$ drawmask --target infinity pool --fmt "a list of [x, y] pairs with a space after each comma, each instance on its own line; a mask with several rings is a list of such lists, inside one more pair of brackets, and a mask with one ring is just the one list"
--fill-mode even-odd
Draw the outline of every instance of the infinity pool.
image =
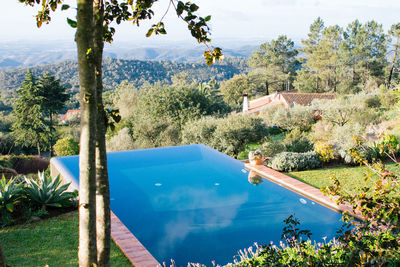
[[[186, 266], [188, 262], [199, 262], [210, 266], [213, 259], [219, 264], [225, 264], [232, 261], [238, 250], [249, 247], [255, 242], [266, 244], [271, 241], [278, 243], [282, 233], [284, 219], [293, 213], [301, 222], [301, 228], [312, 230], [314, 240], [320, 241], [325, 237], [332, 238], [340, 224], [341, 214], [312, 201], [268, 180], [250, 176], [243, 163], [203, 145], [190, 145], [173, 147], [108, 153], [108, 162], [111, 197], [111, 208], [114, 213], [160, 263], [174, 259], [178, 266]], [[58, 165], [62, 167], [62, 173], [67, 174], [77, 183], [79, 175], [78, 156], [54, 158]]]

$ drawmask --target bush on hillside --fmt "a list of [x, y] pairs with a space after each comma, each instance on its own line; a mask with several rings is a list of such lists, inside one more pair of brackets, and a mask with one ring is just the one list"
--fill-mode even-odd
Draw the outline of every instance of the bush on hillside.
[[378, 95], [371, 95], [367, 97], [366, 98], [364, 101], [365, 106], [368, 108], [380, 108], [382, 104], [381, 105], [381, 100]]
[[127, 150], [131, 150], [136, 148], [135, 144], [129, 132], [129, 128], [123, 128], [115, 135], [110, 138], [107, 142], [107, 151], [116, 151]]
[[281, 171], [287, 172], [292, 171], [298, 171], [319, 168], [321, 164], [318, 153], [313, 151], [311, 152], [302, 153], [290, 152], [283, 152], [276, 155], [270, 160], [268, 166], [269, 166], [276, 170]]
[[213, 138], [212, 146], [218, 150], [226, 154], [236, 157], [240, 151], [244, 150], [246, 144], [253, 142], [258, 142], [262, 141], [267, 134], [267, 128], [264, 124], [260, 118], [250, 116], [238, 115], [240, 116], [234, 115], [235, 116], [230, 116], [224, 119], [219, 120], [218, 124], [215, 130]]
[[260, 118], [244, 115], [233, 115], [226, 117], [217, 119], [210, 117], [203, 118], [199, 120], [190, 122], [185, 125], [182, 132], [182, 144], [189, 144], [202, 143], [229, 155], [236, 157], [241, 151], [245, 149], [246, 144], [253, 142], [260, 142], [267, 134], [267, 128]]
[[59, 156], [65, 156], [78, 155], [79, 153], [79, 143], [76, 141], [71, 137], [67, 137], [65, 138], [59, 139], [54, 146], [54, 150], [56, 155]]
[[313, 146], [314, 146], [307, 137], [300, 137], [289, 141], [285, 144], [285, 148], [287, 152], [295, 152], [302, 153], [307, 152], [313, 150]]
[[308, 138], [300, 129], [301, 128], [296, 128], [286, 135], [284, 142], [285, 147], [285, 151], [290, 152], [296, 152], [300, 153], [307, 152], [313, 150], [313, 144]]
[[309, 107], [300, 106], [296, 106], [292, 108], [284, 108], [282, 107], [276, 110], [271, 117], [266, 118], [264, 117], [265, 122], [267, 125], [274, 126], [290, 131], [298, 127], [302, 131], [306, 131], [310, 129], [315, 120], [314, 121], [314, 117], [313, 110]]
[[266, 142], [262, 145], [262, 152], [265, 157], [272, 157], [277, 154], [283, 152], [285, 149], [285, 147], [281, 141], [276, 139], [270, 138], [268, 138]]
[[323, 162], [329, 162], [335, 158], [335, 151], [332, 144], [331, 144], [324, 142], [317, 142], [314, 147], [314, 151], [319, 154], [320, 158]]
[[221, 119], [217, 119], [213, 117], [202, 117], [201, 119], [194, 121], [188, 122], [184, 127], [182, 133], [182, 144], [204, 144], [209, 146], [213, 146], [213, 135], [217, 127], [218, 123]]

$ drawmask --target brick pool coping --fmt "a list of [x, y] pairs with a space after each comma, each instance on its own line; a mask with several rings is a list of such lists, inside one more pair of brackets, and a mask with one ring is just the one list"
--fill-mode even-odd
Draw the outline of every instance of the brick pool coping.
[[158, 262], [150, 253], [140, 242], [129, 230], [118, 218], [112, 211], [111, 214], [111, 236], [114, 241], [121, 250], [132, 264], [133, 266], [142, 267], [148, 267], [161, 266]]
[[361, 219], [361, 215], [355, 215], [350, 207], [345, 205], [338, 205], [328, 197], [326, 196], [317, 188], [307, 184], [289, 176], [277, 171], [263, 165], [252, 165], [246, 162], [245, 168], [256, 173], [265, 178], [286, 188], [297, 193], [313, 200], [317, 202], [322, 205], [341, 213], [346, 212], [351, 213], [355, 218]]

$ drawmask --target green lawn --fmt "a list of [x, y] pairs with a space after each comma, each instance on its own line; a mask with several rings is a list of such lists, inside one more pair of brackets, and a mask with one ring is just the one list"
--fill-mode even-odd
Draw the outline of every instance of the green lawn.
[[239, 153], [238, 156], [238, 160], [244, 160], [248, 159], [248, 155], [251, 150], [255, 150], [261, 147], [262, 145], [262, 143], [250, 143], [245, 146], [245, 150]]
[[[78, 242], [78, 212], [75, 211], [55, 217], [50, 219], [24, 225], [19, 225], [0, 229], [0, 240], [5, 256], [7, 264], [11, 267], [17, 266], [35, 267], [35, 266], [42, 267], [46, 264], [50, 267], [78, 266], [77, 256]], [[132, 266], [113, 241], [111, 251], [111, 266]]]
[[[356, 192], [356, 188], [361, 186], [365, 186], [363, 174], [370, 172], [369, 168], [365, 166], [361, 167], [346, 167], [328, 168], [315, 170], [294, 172], [287, 173], [287, 175], [313, 186], [319, 188], [321, 188], [332, 184], [332, 177], [336, 177], [340, 180], [342, 184], [348, 191], [353, 193]], [[398, 167], [395, 166], [395, 164], [387, 164], [388, 169], [392, 171], [396, 170], [399, 171]]]

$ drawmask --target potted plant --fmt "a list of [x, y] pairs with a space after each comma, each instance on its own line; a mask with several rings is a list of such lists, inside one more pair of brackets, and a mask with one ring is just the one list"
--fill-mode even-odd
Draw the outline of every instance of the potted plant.
[[249, 183], [254, 184], [252, 185], [258, 186], [258, 184], [263, 183], [263, 178], [256, 173], [257, 172], [251, 171], [250, 170], [248, 177], [248, 179]]
[[261, 150], [257, 149], [257, 150], [249, 152], [249, 161], [251, 165], [261, 165], [263, 161], [263, 156]]

